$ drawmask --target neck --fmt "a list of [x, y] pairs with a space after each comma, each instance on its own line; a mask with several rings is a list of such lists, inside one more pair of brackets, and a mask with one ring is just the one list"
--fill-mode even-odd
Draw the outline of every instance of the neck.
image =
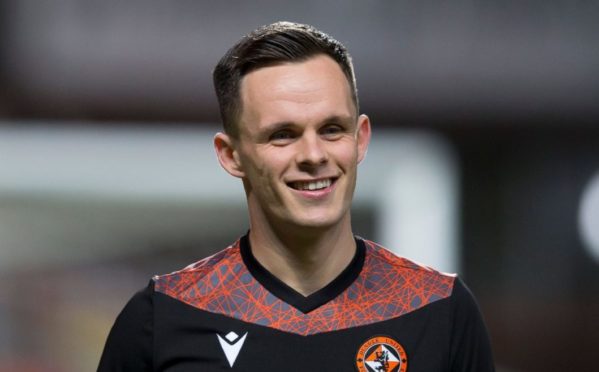
[[317, 291], [325, 286], [338, 276], [349, 264], [355, 255], [356, 247], [351, 228], [349, 215], [347, 215], [341, 223], [331, 228], [312, 229], [306, 228], [300, 229], [284, 228], [277, 230], [258, 225], [251, 227], [249, 237], [253, 255], [259, 263], [280, 280], [301, 294], [307, 296]]

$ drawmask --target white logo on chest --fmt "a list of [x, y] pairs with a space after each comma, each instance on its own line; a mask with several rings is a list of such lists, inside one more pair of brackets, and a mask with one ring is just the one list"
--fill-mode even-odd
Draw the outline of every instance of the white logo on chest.
[[234, 332], [230, 331], [226, 336], [222, 337], [218, 333], [217, 336], [220, 344], [231, 367], [233, 366], [238, 355], [244, 343], [246, 337], [248, 333], [247, 332], [241, 337]]

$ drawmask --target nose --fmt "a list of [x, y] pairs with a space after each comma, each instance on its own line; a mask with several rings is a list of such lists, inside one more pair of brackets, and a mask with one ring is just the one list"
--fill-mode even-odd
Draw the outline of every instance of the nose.
[[328, 161], [328, 155], [326, 150], [324, 141], [316, 134], [305, 134], [301, 139], [298, 144], [297, 161], [300, 167], [305, 167], [312, 168], [324, 164]]

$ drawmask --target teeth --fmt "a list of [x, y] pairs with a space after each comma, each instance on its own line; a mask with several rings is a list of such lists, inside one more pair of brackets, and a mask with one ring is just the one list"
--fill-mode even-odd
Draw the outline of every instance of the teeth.
[[310, 190], [310, 191], [322, 189], [329, 187], [332, 183], [331, 179], [324, 179], [326, 180], [322, 180], [310, 182], [295, 182], [293, 185], [294, 188], [300, 190]]

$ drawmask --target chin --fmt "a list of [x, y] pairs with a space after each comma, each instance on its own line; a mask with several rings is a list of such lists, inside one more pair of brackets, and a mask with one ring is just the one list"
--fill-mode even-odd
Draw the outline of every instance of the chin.
[[319, 215], [305, 216], [298, 218], [294, 219], [292, 223], [299, 227], [322, 229], [327, 228], [338, 225], [343, 220], [342, 216], [338, 215], [327, 214], [325, 215]]

